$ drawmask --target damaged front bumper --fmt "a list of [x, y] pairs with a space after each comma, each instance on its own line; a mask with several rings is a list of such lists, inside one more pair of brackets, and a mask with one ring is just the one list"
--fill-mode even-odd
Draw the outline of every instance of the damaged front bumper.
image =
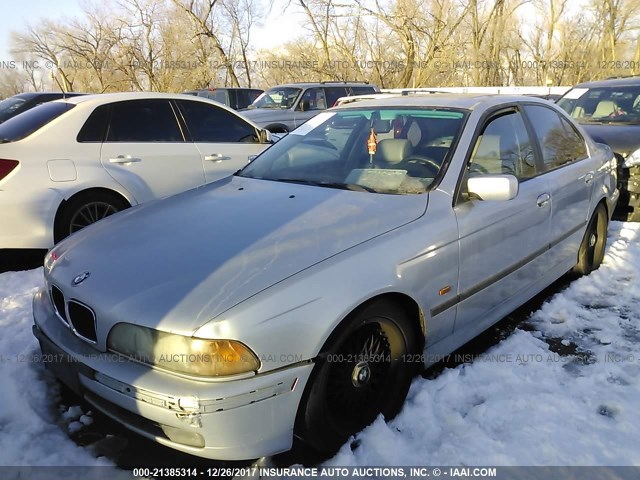
[[101, 352], [79, 338], [63, 325], [56, 315], [46, 292], [40, 291], [35, 295], [33, 304], [34, 320], [33, 332], [39, 342], [47, 368], [57, 377], [96, 408], [135, 432], [159, 443], [193, 455], [220, 460], [245, 460], [274, 454], [291, 449], [296, 412], [313, 364], [306, 363], [240, 380], [218, 381], [197, 380], [170, 374], [107, 352]]

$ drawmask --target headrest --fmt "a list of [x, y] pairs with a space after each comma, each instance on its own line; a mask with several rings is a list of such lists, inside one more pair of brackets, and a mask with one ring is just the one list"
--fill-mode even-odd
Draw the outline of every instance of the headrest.
[[395, 164], [399, 163], [411, 156], [413, 149], [411, 142], [406, 139], [384, 139], [378, 142], [375, 158], [376, 162], [380, 163]]

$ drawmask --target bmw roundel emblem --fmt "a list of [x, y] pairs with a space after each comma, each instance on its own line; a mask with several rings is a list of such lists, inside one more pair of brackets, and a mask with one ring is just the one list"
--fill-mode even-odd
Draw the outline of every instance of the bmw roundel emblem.
[[89, 271], [85, 271], [74, 278], [72, 282], [72, 286], [77, 286], [86, 280], [90, 276], [90, 272]]

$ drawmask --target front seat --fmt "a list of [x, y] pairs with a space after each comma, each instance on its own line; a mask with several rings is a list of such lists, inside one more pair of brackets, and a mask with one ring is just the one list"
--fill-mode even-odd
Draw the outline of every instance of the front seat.
[[413, 151], [413, 147], [410, 141], [406, 139], [383, 139], [377, 143], [377, 150], [374, 156], [374, 162], [377, 167], [385, 169], [391, 169], [398, 168], [403, 161], [411, 157]]
[[602, 117], [606, 117], [612, 114], [618, 108], [615, 102], [608, 100], [603, 100], [598, 103], [596, 108], [592, 116], [593, 118]]

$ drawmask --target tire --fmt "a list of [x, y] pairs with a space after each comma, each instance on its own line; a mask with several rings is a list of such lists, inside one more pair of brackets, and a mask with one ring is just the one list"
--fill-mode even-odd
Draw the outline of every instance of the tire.
[[381, 412], [387, 420], [392, 418], [401, 410], [413, 377], [418, 371], [419, 363], [412, 363], [421, 351], [422, 342], [418, 341], [415, 330], [406, 313], [400, 306], [388, 300], [378, 300], [357, 311], [331, 336], [320, 355], [304, 392], [296, 420], [296, 437], [309, 447], [325, 454], [333, 454], [352, 435], [360, 431], [375, 420]]
[[56, 221], [54, 228], [54, 241], [57, 243], [71, 234], [97, 221], [107, 217], [130, 206], [124, 199], [115, 194], [104, 191], [90, 192], [72, 197], [63, 208]]
[[578, 261], [576, 265], [573, 269], [573, 272], [579, 275], [586, 275], [599, 268], [603, 260], [605, 251], [608, 226], [608, 219], [605, 207], [600, 203], [594, 213], [589, 223], [580, 247], [578, 254]]

